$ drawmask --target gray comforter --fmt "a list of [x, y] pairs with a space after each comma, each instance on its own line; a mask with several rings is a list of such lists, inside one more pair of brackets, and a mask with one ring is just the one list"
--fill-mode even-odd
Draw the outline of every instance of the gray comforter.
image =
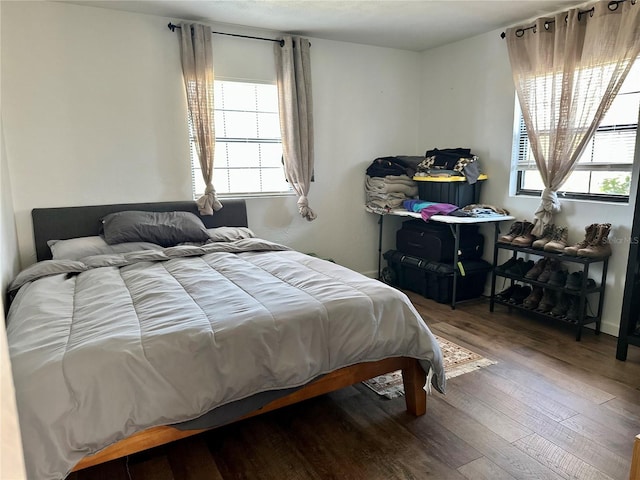
[[34, 265], [19, 274], [10, 288], [16, 294], [10, 309], [7, 329], [29, 479], [62, 479], [81, 458], [148, 427], [191, 420], [216, 407], [263, 392], [303, 385], [319, 375], [356, 363], [396, 356], [420, 358], [426, 370], [432, 369], [432, 384], [442, 392], [445, 386], [439, 345], [405, 295], [397, 290], [342, 267], [263, 240], [250, 239], [201, 247], [174, 247], [161, 250], [89, 257], [79, 261], [45, 261]]

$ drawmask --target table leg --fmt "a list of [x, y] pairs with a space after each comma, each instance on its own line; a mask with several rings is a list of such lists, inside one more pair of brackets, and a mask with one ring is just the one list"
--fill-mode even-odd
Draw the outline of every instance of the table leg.
[[490, 305], [490, 312], [493, 312], [495, 303], [494, 301], [495, 295], [496, 277], [496, 273], [495, 269], [497, 264], [498, 252], [498, 248], [495, 247], [495, 243], [497, 243], [498, 236], [500, 231], [499, 226], [499, 222], [494, 223], [494, 247], [492, 268], [491, 275], [492, 273], [491, 282]]
[[459, 250], [460, 224], [455, 224], [455, 228], [451, 224], [449, 225], [454, 238], [454, 248], [453, 271], [453, 280], [452, 293], [451, 308], [455, 310], [456, 300], [457, 287], [458, 269], [458, 263], [459, 259], [458, 252]]
[[381, 281], [381, 271], [382, 245], [383, 225], [383, 221], [384, 215], [379, 215], [379, 219], [378, 223], [379, 227], [378, 253], [378, 270], [377, 279]]

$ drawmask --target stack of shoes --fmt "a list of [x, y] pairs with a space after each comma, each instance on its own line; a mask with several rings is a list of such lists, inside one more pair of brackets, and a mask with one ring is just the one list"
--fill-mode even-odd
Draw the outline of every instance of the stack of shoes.
[[541, 300], [543, 295], [543, 291], [542, 287], [534, 286], [529, 296], [523, 300], [523, 306], [526, 308], [533, 309], [537, 309]]
[[517, 221], [512, 224], [508, 233], [499, 236], [497, 242], [500, 243], [512, 244], [525, 247], [531, 245], [535, 238], [531, 233], [534, 226], [531, 222], [525, 221]]
[[567, 247], [568, 235], [568, 231], [567, 227], [554, 226], [553, 229], [551, 240], [544, 245], [543, 250], [549, 252], [560, 253], [564, 253], [564, 249]]
[[611, 247], [608, 238], [611, 228], [611, 223], [606, 223], [604, 224], [597, 224], [595, 229], [596, 231], [592, 241], [585, 247], [577, 250], [577, 255], [579, 256], [591, 258], [603, 258], [611, 255]]
[[537, 261], [534, 266], [525, 273], [525, 278], [531, 280], [537, 280], [540, 275], [544, 270], [548, 262], [548, 258], [543, 258]]
[[544, 226], [543, 232], [541, 237], [533, 242], [531, 246], [535, 249], [543, 249], [546, 244], [550, 242], [553, 238], [555, 229], [556, 228], [554, 224], [548, 224]]
[[[565, 286], [568, 290], [572, 290], [576, 291], [581, 290], [584, 278], [584, 274], [581, 270], [577, 272], [574, 272], [568, 275]], [[587, 290], [595, 288], [596, 284], [594, 280], [590, 278], [587, 278], [586, 285]]]
[[540, 274], [537, 279], [537, 281], [544, 283], [549, 281], [553, 272], [560, 270], [566, 270], [566, 266], [563, 265], [559, 260], [553, 259], [548, 259], [545, 265], [544, 270]]

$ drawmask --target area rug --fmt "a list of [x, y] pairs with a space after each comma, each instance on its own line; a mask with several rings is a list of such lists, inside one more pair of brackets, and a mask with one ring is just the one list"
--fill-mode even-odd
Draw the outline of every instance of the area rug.
[[[445, 374], [447, 379], [453, 378], [479, 369], [497, 363], [459, 345], [436, 335], [434, 335], [438, 342], [443, 353]], [[362, 383], [380, 395], [389, 398], [394, 398], [404, 395], [404, 391], [401, 371], [400, 370], [376, 377]]]

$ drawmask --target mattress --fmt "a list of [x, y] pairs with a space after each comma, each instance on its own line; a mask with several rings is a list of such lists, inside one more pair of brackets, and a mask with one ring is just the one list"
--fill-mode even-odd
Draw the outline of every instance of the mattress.
[[252, 238], [238, 241], [88, 257], [81, 260], [46, 260], [22, 271], [9, 288], [14, 297], [7, 319], [7, 331], [29, 478], [48, 479], [64, 478], [81, 458], [149, 427], [193, 420], [216, 408], [263, 393], [299, 387], [328, 372], [357, 363], [399, 356], [418, 358], [435, 388], [444, 391], [442, 356], [436, 340], [406, 296], [395, 289], [340, 266], [261, 239]]

